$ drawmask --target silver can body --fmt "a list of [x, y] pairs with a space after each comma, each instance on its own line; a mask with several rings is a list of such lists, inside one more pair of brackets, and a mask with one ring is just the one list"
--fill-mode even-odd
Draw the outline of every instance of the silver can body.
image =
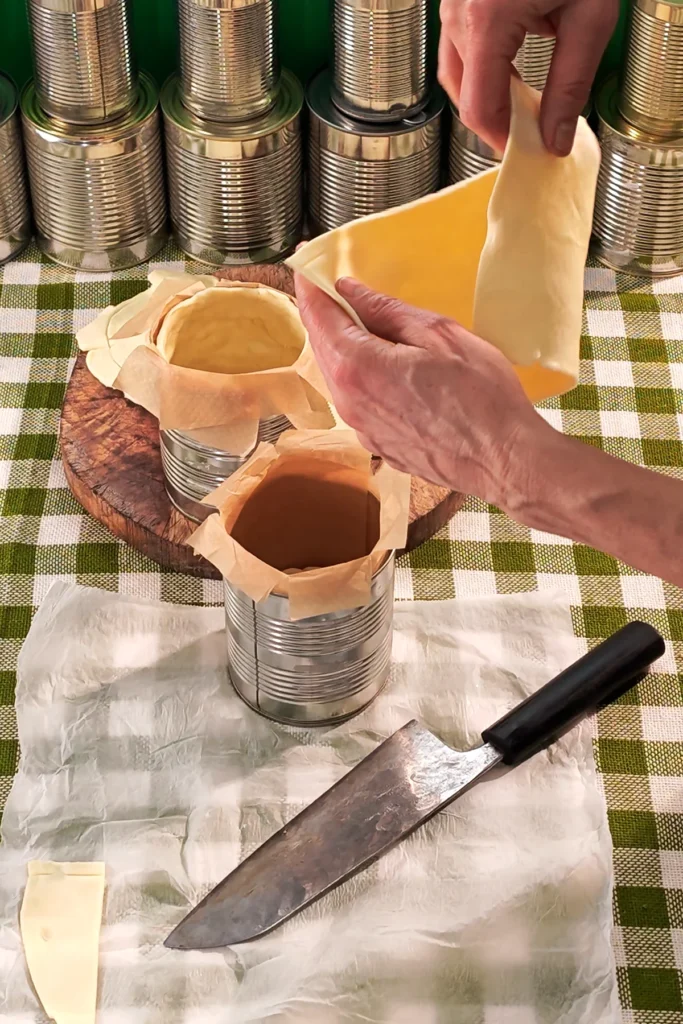
[[288, 598], [274, 593], [257, 604], [225, 580], [225, 592], [229, 674], [235, 690], [255, 710], [267, 717], [292, 726], [330, 725], [352, 717], [374, 700], [386, 683], [390, 670], [393, 618], [394, 556], [391, 552], [373, 577], [371, 600], [366, 607], [320, 615], [294, 622], [290, 620]]
[[441, 128], [444, 100], [440, 90], [433, 93], [427, 108], [414, 118], [389, 125], [370, 125], [352, 121], [338, 111], [331, 101], [331, 77], [326, 72], [312, 82], [308, 96], [310, 117], [309, 160], [309, 213], [313, 230], [324, 231], [333, 229], [351, 220], [410, 202], [437, 190], [440, 184]]
[[50, 258], [71, 268], [94, 272], [106, 272], [126, 268], [147, 260], [158, 251], [166, 238], [166, 211], [160, 131], [156, 90], [150, 79], [141, 75], [137, 102], [130, 114], [116, 124], [95, 128], [64, 125], [48, 117], [39, 106], [34, 88], [29, 84], [22, 97], [22, 113], [30, 182], [39, 247]]
[[29, 243], [31, 235], [31, 220], [22, 141], [17, 109], [18, 105], [17, 93], [13, 83], [5, 76], [0, 73], [0, 265], [15, 256]]
[[642, 277], [672, 276], [683, 272], [683, 137], [667, 142], [639, 132], [615, 115], [617, 100], [616, 81], [606, 83], [597, 99], [602, 159], [597, 188], [592, 249], [599, 260], [616, 270]]
[[263, 114], [272, 107], [276, 99], [279, 76], [276, 36], [276, 0], [178, 0], [180, 39], [180, 70], [184, 103], [196, 116], [219, 122], [238, 122]]
[[212, 265], [240, 265], [277, 261], [292, 251], [301, 237], [303, 216], [303, 178], [301, 124], [302, 91], [295, 77], [284, 71], [276, 105], [260, 118], [230, 126], [196, 119], [183, 107], [179, 81], [171, 78], [161, 94], [166, 130], [166, 147], [172, 224], [178, 245], [191, 257]]
[[121, 116], [134, 105], [136, 97], [136, 78], [133, 67], [128, 16], [128, 0], [29, 0], [28, 5], [32, 29], [38, 101], [47, 114], [66, 123], [85, 124], [106, 123]]
[[465, 126], [460, 119], [456, 109], [452, 106], [452, 116], [451, 133], [449, 147], [448, 176], [449, 185], [466, 179], [496, 166], [499, 162], [492, 148], [483, 142], [481, 138]]
[[625, 64], [622, 77], [620, 107], [624, 117], [634, 125], [648, 132], [671, 136], [683, 134], [683, 4], [664, 0], [635, 0], [631, 7], [631, 16]]
[[540, 91], [545, 87], [553, 57], [555, 42], [555, 37], [545, 37], [531, 34], [527, 34], [514, 62], [515, 67], [526, 84]]
[[334, 7], [334, 102], [349, 116], [371, 121], [393, 121], [412, 116], [427, 103], [430, 85], [427, 52], [428, 0], [336, 0]]
[[[196, 522], [201, 522], [214, 511], [212, 506], [200, 502], [240, 468], [247, 460], [251, 453], [241, 456], [233, 455], [223, 450], [204, 445], [188, 434], [177, 430], [160, 430], [161, 457], [167, 493], [173, 504], [186, 516]], [[284, 431], [290, 429], [291, 425], [286, 416], [276, 416], [260, 422], [257, 442], [275, 442]]]

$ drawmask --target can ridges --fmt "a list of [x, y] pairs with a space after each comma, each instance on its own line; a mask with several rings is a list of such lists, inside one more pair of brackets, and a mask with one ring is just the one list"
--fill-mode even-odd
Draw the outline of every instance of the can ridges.
[[625, 118], [638, 128], [665, 136], [680, 134], [683, 129], [683, 7], [677, 8], [682, 16], [680, 21], [672, 23], [657, 16], [670, 8], [662, 3], [648, 13], [638, 3], [632, 7], [626, 56], [621, 83], [620, 109]]

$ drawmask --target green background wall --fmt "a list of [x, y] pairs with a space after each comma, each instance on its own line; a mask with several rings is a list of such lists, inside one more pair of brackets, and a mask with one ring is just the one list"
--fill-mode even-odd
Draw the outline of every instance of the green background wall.
[[[282, 61], [304, 80], [328, 61], [330, 44], [330, 10], [332, 0], [280, 0], [280, 32]], [[176, 66], [176, 0], [131, 0], [134, 39], [139, 65], [147, 69], [161, 82]], [[26, 0], [0, 0], [3, 13], [0, 31], [0, 69], [9, 73], [22, 85], [32, 73], [27, 20], [25, 10]], [[622, 19], [605, 59], [604, 66], [610, 69], [619, 65], [623, 48], [625, 17], [629, 0], [622, 0]], [[438, 0], [432, 0], [432, 49], [435, 50], [438, 22]]]

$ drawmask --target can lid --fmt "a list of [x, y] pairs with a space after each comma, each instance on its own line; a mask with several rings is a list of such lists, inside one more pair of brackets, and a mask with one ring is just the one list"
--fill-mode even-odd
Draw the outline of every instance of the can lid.
[[274, 134], [294, 120], [301, 112], [304, 96], [303, 89], [297, 77], [288, 70], [282, 70], [276, 102], [270, 110], [254, 118], [235, 123], [224, 123], [203, 119], [192, 113], [183, 103], [180, 75], [174, 74], [165, 83], [161, 91], [161, 105], [164, 116], [189, 135], [198, 139], [215, 139], [229, 141], [244, 142]]
[[30, 81], [23, 90], [21, 97], [21, 108], [24, 119], [33, 129], [37, 129], [46, 141], [65, 142], [80, 146], [97, 146], [110, 142], [115, 142], [130, 135], [135, 135], [143, 123], [155, 114], [158, 104], [158, 91], [154, 80], [145, 73], [140, 73], [138, 82], [135, 101], [131, 109], [114, 121], [101, 125], [73, 125], [48, 115], [42, 108], [38, 100], [34, 81]]
[[18, 94], [15, 86], [12, 80], [5, 73], [0, 72], [0, 126], [4, 125], [16, 112], [18, 104]]
[[594, 96], [594, 106], [600, 121], [601, 131], [607, 130], [611, 133], [621, 136], [625, 140], [630, 141], [639, 148], [647, 147], [651, 149], [666, 152], [683, 149], [683, 136], [678, 136], [671, 138], [663, 138], [655, 134], [643, 131], [630, 123], [622, 114], [619, 105], [620, 97], [619, 76], [615, 73], [605, 80]]
[[307, 92], [307, 104], [312, 114], [327, 125], [342, 132], [367, 138], [385, 138], [404, 135], [423, 129], [432, 122], [441, 118], [445, 105], [445, 95], [439, 86], [435, 86], [424, 109], [412, 117], [393, 122], [379, 122], [367, 123], [348, 117], [334, 103], [332, 97], [333, 78], [331, 70], [327, 69], [316, 76], [309, 85]]

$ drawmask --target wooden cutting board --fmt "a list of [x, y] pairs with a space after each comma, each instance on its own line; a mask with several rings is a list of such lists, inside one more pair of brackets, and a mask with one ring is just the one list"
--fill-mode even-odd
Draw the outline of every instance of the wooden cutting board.
[[[81, 505], [113, 534], [165, 568], [208, 578], [220, 578], [218, 571], [205, 560], [194, 555], [185, 542], [197, 526], [178, 512], [167, 497], [160, 457], [158, 421], [148, 412], [126, 400], [121, 393], [104, 387], [87, 370], [84, 354], [79, 354], [64, 400], [60, 430], [61, 456], [70, 490]], [[412, 478], [411, 515], [407, 550], [412, 550], [430, 538], [449, 521], [465, 500], [461, 494]], [[238, 280], [257, 281], [293, 294], [292, 274], [284, 265], [263, 265], [218, 272], [217, 276]]]

